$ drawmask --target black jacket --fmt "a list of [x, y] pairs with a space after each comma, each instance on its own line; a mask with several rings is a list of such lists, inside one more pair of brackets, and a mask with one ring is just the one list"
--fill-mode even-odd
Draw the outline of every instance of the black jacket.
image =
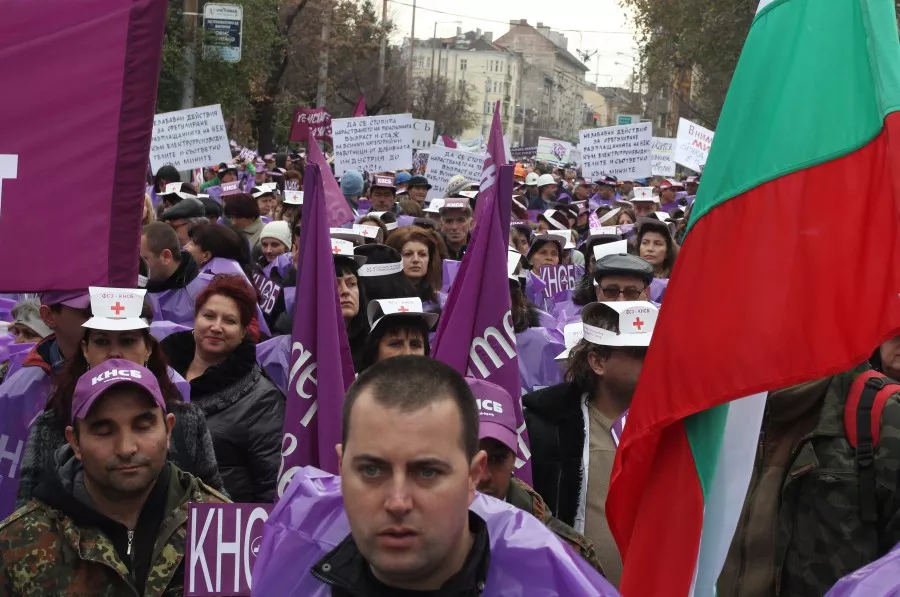
[[178, 289], [184, 288], [198, 276], [199, 270], [197, 265], [190, 253], [183, 250], [181, 252], [181, 261], [177, 270], [168, 278], [162, 281], [148, 281], [146, 289], [150, 293], [155, 293], [167, 290]]
[[447, 259], [459, 261], [462, 261], [471, 240], [471, 235], [467, 235], [466, 243], [457, 251], [452, 248], [449, 243], [446, 236], [441, 232], [441, 236], [445, 244], [447, 251]]
[[[280, 460], [282, 429], [285, 411], [285, 399], [281, 392], [262, 372], [256, 362], [255, 344], [248, 339], [236, 348], [225, 362], [207, 369], [204, 374], [190, 381], [192, 403], [204, 411], [225, 489], [234, 502], [269, 503], [274, 501], [277, 476]], [[192, 331], [174, 333], [163, 340], [162, 346], [172, 368], [185, 377], [194, 356], [195, 347]]]
[[581, 485], [583, 477], [582, 460], [585, 438], [581, 401], [583, 393], [576, 385], [564, 383], [530, 393], [523, 397], [526, 424], [531, 446], [533, 481], [533, 487], [543, 498], [557, 518], [569, 525], [573, 525], [578, 506]]
[[359, 551], [351, 534], [312, 568], [312, 574], [321, 581], [332, 586], [332, 597], [410, 597], [421, 594], [431, 597], [479, 597], [484, 589], [490, 562], [490, 548], [487, 524], [479, 517], [470, 511], [469, 516], [469, 527], [474, 536], [474, 542], [461, 570], [445, 582], [439, 590], [423, 592], [402, 590], [389, 587], [377, 580], [372, 574], [368, 563]]

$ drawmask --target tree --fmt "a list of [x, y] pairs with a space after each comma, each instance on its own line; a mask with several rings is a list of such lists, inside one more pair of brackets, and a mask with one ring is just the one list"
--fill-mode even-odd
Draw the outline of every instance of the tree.
[[454, 86], [448, 79], [441, 75], [433, 79], [429, 78], [416, 79], [413, 85], [412, 112], [415, 117], [435, 121], [436, 130], [448, 136], [457, 136], [477, 123], [478, 115], [472, 107], [474, 97], [471, 86], [467, 85]]

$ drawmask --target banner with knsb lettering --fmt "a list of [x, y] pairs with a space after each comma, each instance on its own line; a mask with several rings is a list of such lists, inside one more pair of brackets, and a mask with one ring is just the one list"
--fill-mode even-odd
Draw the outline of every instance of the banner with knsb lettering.
[[[0, 291], [23, 291], [111, 286], [134, 287], [137, 279], [139, 235], [167, 5], [164, 0], [4, 0], [0, 14], [0, 80], [4, 81], [0, 101], [0, 254], [6, 257], [0, 272]], [[27, 257], [22, 255], [22, 247], [28, 247]]]

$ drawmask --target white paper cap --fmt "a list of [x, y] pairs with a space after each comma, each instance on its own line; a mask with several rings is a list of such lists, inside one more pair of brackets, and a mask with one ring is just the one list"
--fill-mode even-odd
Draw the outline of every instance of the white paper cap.
[[87, 328], [111, 331], [119, 331], [145, 329], [149, 327], [147, 321], [140, 317], [143, 306], [144, 297], [146, 293], [146, 289], [129, 289], [98, 287], [89, 287], [91, 303], [92, 317], [82, 325]]
[[627, 253], [627, 240], [622, 240], [609, 243], [595, 245], [593, 248], [595, 263], [607, 255], [620, 254]]

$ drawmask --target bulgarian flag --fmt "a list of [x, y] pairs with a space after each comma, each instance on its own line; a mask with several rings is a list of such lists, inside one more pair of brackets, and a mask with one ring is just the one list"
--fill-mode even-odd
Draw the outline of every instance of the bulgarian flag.
[[900, 331], [900, 114], [900, 46], [893, 0], [761, 0], [722, 111], [685, 242], [674, 271], [617, 454], [607, 505], [609, 522], [625, 562], [621, 590], [625, 597], [712, 596], [747, 491], [767, 391], [844, 371], [864, 361], [877, 345]]

